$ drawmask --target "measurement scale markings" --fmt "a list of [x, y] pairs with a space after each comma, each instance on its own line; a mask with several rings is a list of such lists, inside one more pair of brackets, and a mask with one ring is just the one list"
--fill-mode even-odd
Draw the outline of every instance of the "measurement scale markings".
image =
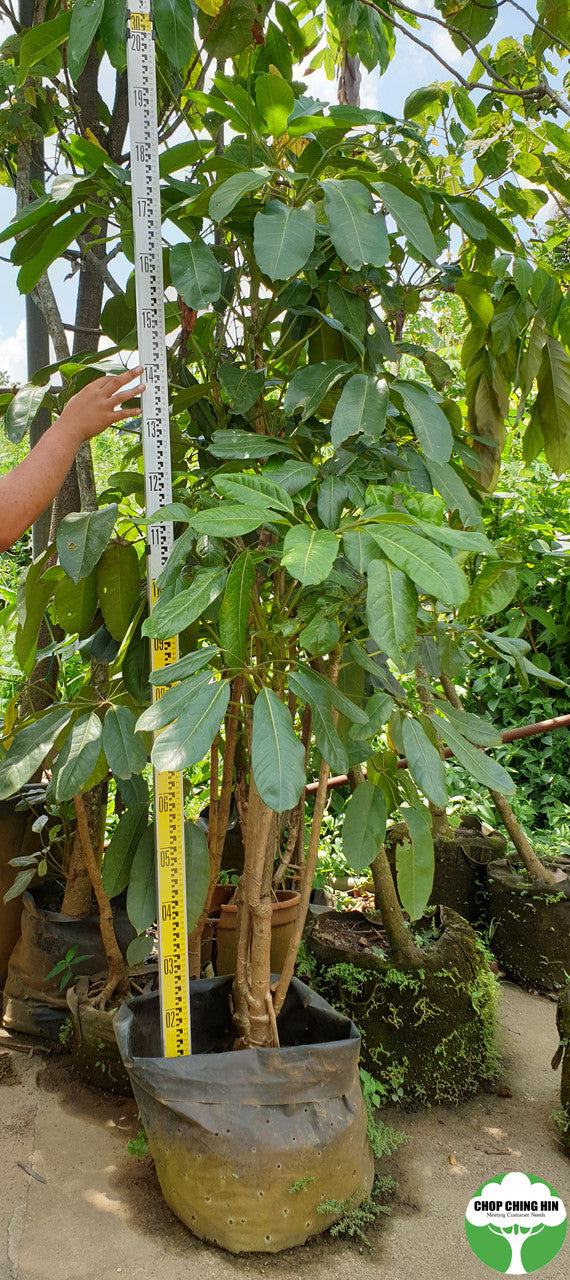
[[[129, 13], [127, 47], [135, 267], [139, 351], [147, 389], [142, 398], [143, 444], [147, 516], [152, 515], [172, 499], [168, 402], [168, 382], [163, 301], [163, 285], [154, 42], [149, 0], [139, 0], [138, 9]], [[172, 772], [155, 773], [154, 780], [160, 970], [160, 999], [163, 1042], [166, 1057], [190, 1053], [190, 1030], [186, 926], [184, 834], [182, 775]], [[172, 525], [158, 523], [149, 528], [147, 547], [150, 608], [158, 597], [156, 581], [169, 556], [173, 543]], [[151, 642], [152, 670], [160, 670], [178, 660], [177, 636], [167, 640]], [[160, 685], [152, 691], [155, 701], [169, 687]]]

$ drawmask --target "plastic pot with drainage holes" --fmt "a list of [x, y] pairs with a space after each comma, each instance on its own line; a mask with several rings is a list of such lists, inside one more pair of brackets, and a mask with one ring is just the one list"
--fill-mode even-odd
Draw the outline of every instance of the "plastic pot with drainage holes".
[[232, 1051], [234, 1034], [229, 1004], [231, 976], [190, 983], [190, 998], [193, 1054], [182, 1058], [161, 1057], [158, 995], [152, 994], [125, 1002], [114, 1019], [116, 1036], [141, 1115], [165, 1202], [195, 1235], [234, 1253], [253, 1251], [274, 1252], [299, 1245], [331, 1226], [339, 1214], [318, 1212], [325, 1202], [349, 1200], [354, 1208], [368, 1195], [374, 1178], [373, 1159], [366, 1132], [367, 1118], [358, 1075], [359, 1036], [353, 1024], [294, 978], [278, 1021], [281, 1047]]

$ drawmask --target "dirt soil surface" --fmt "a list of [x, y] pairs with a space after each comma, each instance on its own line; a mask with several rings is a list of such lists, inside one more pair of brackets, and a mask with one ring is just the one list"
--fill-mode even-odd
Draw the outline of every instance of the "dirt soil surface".
[[[71, 1079], [68, 1058], [54, 1058], [24, 1038], [0, 1033], [0, 1167], [3, 1173], [0, 1200], [0, 1280], [204, 1280], [233, 1280], [275, 1275], [290, 1280], [443, 1280], [452, 1275], [463, 1280], [482, 1280], [492, 1274], [470, 1251], [463, 1228], [466, 1204], [482, 1182], [515, 1169], [539, 1176], [555, 1187], [570, 1209], [570, 1163], [558, 1145], [552, 1114], [559, 1104], [559, 1076], [549, 1065], [557, 1042], [554, 1002], [504, 983], [501, 1006], [502, 1068], [497, 1093], [484, 1094], [457, 1108], [442, 1107], [409, 1114], [391, 1108], [382, 1118], [410, 1136], [395, 1156], [383, 1160], [381, 1171], [399, 1180], [391, 1211], [370, 1232], [371, 1249], [350, 1240], [323, 1238], [281, 1255], [247, 1255], [235, 1258], [196, 1240], [163, 1204], [150, 1158], [129, 1157], [125, 1146], [138, 1130], [135, 1102], [97, 1093]], [[562, 1250], [546, 1269], [547, 1280], [566, 1280], [570, 1272], [570, 1234]]]

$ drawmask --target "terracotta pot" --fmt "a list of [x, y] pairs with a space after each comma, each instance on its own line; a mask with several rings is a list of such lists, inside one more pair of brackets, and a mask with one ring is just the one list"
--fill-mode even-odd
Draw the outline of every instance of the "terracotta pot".
[[[281, 973], [300, 904], [300, 893], [288, 890], [278, 890], [276, 896], [276, 901], [272, 903], [271, 972], [275, 974]], [[235, 974], [236, 966], [237, 944], [236, 933], [237, 907], [229, 902], [220, 904], [220, 915], [217, 925], [216, 937], [217, 943], [217, 975]]]

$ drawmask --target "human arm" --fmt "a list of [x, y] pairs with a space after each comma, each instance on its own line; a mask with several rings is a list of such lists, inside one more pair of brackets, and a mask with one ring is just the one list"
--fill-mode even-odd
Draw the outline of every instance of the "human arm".
[[62, 485], [80, 445], [127, 415], [121, 401], [138, 395], [145, 389], [142, 383], [127, 389], [127, 385], [142, 373], [142, 366], [119, 375], [100, 378], [90, 383], [70, 399], [60, 415], [43, 435], [30, 453], [10, 472], [0, 478], [0, 552], [6, 550], [43, 513]]

